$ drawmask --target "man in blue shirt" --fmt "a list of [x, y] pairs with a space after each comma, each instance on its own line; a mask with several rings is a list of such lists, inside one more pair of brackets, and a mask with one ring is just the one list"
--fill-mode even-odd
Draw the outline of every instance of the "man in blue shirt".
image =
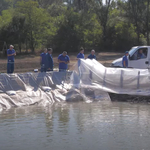
[[59, 68], [59, 72], [65, 72], [68, 68], [68, 64], [70, 60], [69, 56], [68, 56], [66, 51], [63, 52], [63, 53], [58, 56]]
[[90, 59], [95, 59], [96, 61], [95, 50], [91, 50], [91, 54], [87, 57]]
[[9, 49], [7, 51], [7, 56], [8, 60], [7, 67], [7, 73], [13, 73], [14, 71], [14, 57], [16, 54], [15, 50], [13, 48], [15, 47], [12, 45], [10, 45]]
[[80, 53], [78, 53], [77, 58], [80, 59], [84, 59], [84, 49], [82, 47], [80, 50]]
[[53, 66], [54, 66], [52, 54], [53, 51], [52, 48], [48, 48], [47, 52], [48, 50], [48, 52], [46, 56], [46, 67], [47, 69], [45, 70], [49, 71], [53, 71]]
[[128, 51], [126, 51], [124, 57], [123, 55], [122, 64], [123, 68], [127, 68], [128, 66], [128, 60], [127, 56], [129, 55]]
[[47, 52], [47, 48], [45, 48], [43, 53], [41, 53], [40, 57], [41, 71], [42, 72], [46, 72], [46, 58]]
[[80, 48], [80, 54], [79, 52], [77, 56], [78, 62], [78, 67], [79, 67], [81, 62], [80, 59], [84, 59], [84, 49], [82, 48]]

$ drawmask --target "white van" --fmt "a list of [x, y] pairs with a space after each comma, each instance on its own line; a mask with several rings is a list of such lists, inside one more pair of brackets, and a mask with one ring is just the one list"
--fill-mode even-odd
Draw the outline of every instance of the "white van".
[[[137, 47], [132, 47], [130, 51], [129, 50], [128, 63], [128, 67], [130, 68], [134, 68], [145, 69], [150, 68], [150, 46], [135, 46]], [[111, 65], [113, 67], [123, 67], [122, 64], [122, 56], [121, 58], [114, 60]], [[138, 55], [140, 50], [144, 51], [143, 52], [144, 57], [145, 56], [144, 58], [139, 58]]]

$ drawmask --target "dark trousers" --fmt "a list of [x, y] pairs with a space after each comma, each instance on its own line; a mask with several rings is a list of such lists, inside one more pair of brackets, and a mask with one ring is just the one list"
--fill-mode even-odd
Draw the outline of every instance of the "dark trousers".
[[46, 72], [47, 69], [45, 68], [41, 68], [41, 72]]
[[46, 65], [45, 64], [41, 64], [41, 72], [46, 72], [47, 68], [46, 70]]
[[14, 71], [14, 62], [8, 62], [7, 65], [7, 73], [13, 73]]
[[67, 70], [65, 69], [59, 69], [59, 72], [67, 72]]

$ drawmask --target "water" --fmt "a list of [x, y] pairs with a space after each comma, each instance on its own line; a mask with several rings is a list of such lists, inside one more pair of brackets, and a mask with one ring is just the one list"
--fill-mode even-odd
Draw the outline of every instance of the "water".
[[19, 108], [14, 108], [7, 111], [2, 111], [0, 115], [0, 150], [150, 150], [150, 105], [144, 104], [134, 104], [119, 102], [105, 102], [93, 103], [87, 104], [79, 102], [79, 103], [58, 103], [51, 106], [45, 108], [36, 106], [27, 107]]

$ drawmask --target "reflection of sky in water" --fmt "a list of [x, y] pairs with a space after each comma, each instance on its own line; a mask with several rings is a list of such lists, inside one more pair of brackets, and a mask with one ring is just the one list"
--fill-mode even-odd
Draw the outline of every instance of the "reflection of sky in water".
[[113, 103], [109, 103], [92, 103], [88, 104], [82, 103], [68, 103], [57, 104], [45, 108], [36, 106], [30, 107], [26, 107], [13, 109], [6, 111], [1, 112], [0, 117], [0, 150], [14, 150], [19, 149], [23, 150], [30, 149], [43, 150], [47, 149], [68, 150], [92, 150], [90, 149], [96, 150], [100, 149], [105, 150], [118, 150], [122, 149], [125, 150], [129, 149], [142, 150], [149, 150], [150, 145], [149, 141], [150, 137], [150, 105], [142, 105], [136, 104], [132, 105], [128, 103], [123, 103], [117, 102]]

